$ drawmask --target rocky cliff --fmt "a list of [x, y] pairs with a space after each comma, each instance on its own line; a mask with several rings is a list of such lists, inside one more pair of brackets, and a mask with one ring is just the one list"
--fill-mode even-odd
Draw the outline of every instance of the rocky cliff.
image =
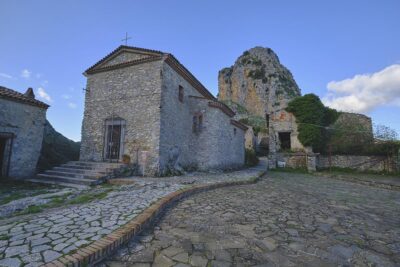
[[67, 138], [55, 130], [50, 123], [46, 120], [40, 157], [38, 162], [37, 169], [39, 172], [70, 161], [79, 159], [80, 142], [75, 142]]
[[244, 107], [249, 113], [265, 118], [265, 114], [269, 114], [273, 111], [286, 107], [287, 102], [291, 99], [301, 94], [300, 90], [293, 77], [290, 71], [280, 63], [278, 56], [270, 48], [256, 47], [244, 52], [238, 59], [233, 66], [221, 70], [218, 77], [219, 85], [219, 99], [232, 107], [237, 112], [237, 104]]

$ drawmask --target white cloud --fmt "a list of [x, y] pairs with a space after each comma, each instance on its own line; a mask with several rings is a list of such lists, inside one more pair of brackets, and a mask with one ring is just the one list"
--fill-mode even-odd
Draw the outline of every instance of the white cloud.
[[31, 78], [30, 77], [32, 73], [32, 72], [27, 69], [23, 69], [25, 70], [22, 70], [21, 75], [21, 77], [29, 79], [27, 78]]
[[42, 74], [40, 73], [38, 73], [35, 75], [37, 79], [40, 79], [42, 76]]
[[327, 84], [328, 94], [321, 99], [325, 104], [333, 108], [343, 111], [347, 111], [365, 113], [381, 106], [394, 105], [400, 107], [400, 64], [395, 64], [372, 74], [366, 74], [356, 75], [352, 78], [347, 79], [340, 81], [332, 81]]
[[67, 94], [63, 94], [62, 97], [62, 98], [67, 100], [71, 98], [71, 96]]
[[48, 83], [48, 81], [46, 80], [42, 81], [41, 84], [42, 86], [46, 86]]
[[69, 101], [68, 106], [69, 108], [74, 109], [78, 106], [74, 103], [70, 102]]
[[49, 102], [52, 102], [52, 100], [50, 96], [45, 90], [44, 88], [40, 87], [39, 86], [38, 91], [39, 97]]
[[6, 78], [9, 79], [13, 79], [13, 76], [10, 75], [5, 73], [0, 73], [0, 77]]

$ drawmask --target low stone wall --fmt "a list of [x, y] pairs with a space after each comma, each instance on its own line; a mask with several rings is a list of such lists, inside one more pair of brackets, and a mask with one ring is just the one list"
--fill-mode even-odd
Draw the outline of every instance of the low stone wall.
[[384, 156], [369, 156], [347, 155], [334, 155], [330, 156], [323, 155], [319, 155], [317, 159], [317, 168], [321, 169], [330, 167], [347, 168], [363, 171], [390, 172], [394, 172], [399, 169], [398, 164], [395, 159], [390, 157]]
[[276, 159], [278, 167], [295, 168], [305, 168], [312, 172], [316, 169], [326, 169], [331, 167], [335, 168], [347, 168], [362, 171], [389, 172], [395, 172], [400, 171], [400, 165], [398, 160], [396, 157], [378, 156], [341, 155], [333, 155], [330, 157], [326, 155], [322, 155], [318, 154], [301, 152], [296, 152], [292, 153], [276, 153]]
[[279, 166], [279, 162], [285, 162], [285, 167], [290, 168], [305, 168], [306, 166], [307, 159], [306, 158], [306, 154], [304, 153], [300, 152], [298, 153], [278, 153], [277, 158], [278, 164]]

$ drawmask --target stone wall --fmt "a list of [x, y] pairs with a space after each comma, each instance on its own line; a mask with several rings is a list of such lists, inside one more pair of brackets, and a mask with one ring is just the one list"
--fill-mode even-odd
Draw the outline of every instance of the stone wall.
[[[162, 75], [163, 79], [162, 92], [161, 119], [160, 156], [160, 169], [164, 170], [171, 168], [197, 169], [204, 170], [215, 168], [225, 168], [242, 166], [244, 162], [244, 131], [237, 128], [235, 137], [233, 130], [234, 126], [230, 124], [230, 117], [224, 113], [219, 109], [208, 106], [209, 99], [204, 99], [197, 90], [183, 78], [172, 69], [168, 64], [164, 64]], [[193, 132], [193, 116], [200, 114], [203, 116], [202, 128], [197, 132]], [[183, 102], [179, 101], [178, 94], [179, 86], [183, 86], [184, 94]]]
[[269, 129], [270, 137], [269, 143], [271, 152], [280, 150], [279, 132], [290, 132], [291, 150], [297, 151], [300, 150], [304, 150], [304, 147], [298, 139], [298, 126], [295, 118], [293, 114], [288, 112], [284, 109], [273, 112], [270, 116], [270, 125]]
[[299, 153], [277, 153], [277, 158], [278, 164], [279, 166], [279, 162], [283, 162], [285, 163], [285, 167], [290, 168], [306, 168], [307, 164], [307, 154], [302, 152], [297, 152]]
[[200, 133], [192, 134], [192, 139], [191, 143], [193, 148], [192, 155], [195, 157], [199, 170], [216, 169], [225, 169], [241, 167], [244, 163], [244, 139], [245, 131], [231, 124], [231, 118], [226, 114], [217, 108], [208, 106], [209, 100], [193, 99], [195, 103], [192, 104], [192, 114], [200, 112], [203, 114], [203, 125]]
[[84, 115], [82, 127], [82, 139], [80, 155], [80, 160], [95, 161], [103, 161], [103, 155], [105, 139], [105, 120], [114, 117], [118, 117], [124, 119], [126, 123], [124, 131], [123, 152], [120, 156], [127, 153], [131, 158], [132, 162], [140, 164], [145, 167], [141, 171], [148, 175], [152, 175], [158, 172], [159, 139], [160, 127], [161, 81], [160, 70], [161, 72], [161, 61], [153, 61], [155, 62], [146, 63], [88, 75]]
[[99, 67], [113, 66], [114, 65], [130, 61], [135, 60], [142, 59], [148, 57], [148, 55], [138, 53], [137, 51], [133, 52], [126, 51], [122, 51], [121, 53], [116, 55], [111, 59], [108, 60], [102, 64], [99, 65]]
[[9, 173], [9, 177], [22, 178], [32, 178], [36, 171], [36, 167], [40, 153], [43, 139], [43, 134], [46, 117], [46, 109], [39, 107], [12, 101], [4, 99], [0, 99], [0, 132], [14, 134], [12, 145]]
[[397, 158], [393, 158], [384, 156], [369, 156], [347, 155], [332, 155], [330, 159], [325, 155], [315, 154], [311, 152], [297, 152], [295, 153], [277, 153], [276, 158], [277, 162], [285, 162], [285, 167], [292, 168], [306, 168], [310, 170], [314, 169], [328, 169], [329, 167], [338, 168], [347, 168], [362, 171], [389, 172], [395, 172], [400, 170], [400, 167]]
[[394, 158], [389, 158], [385, 156], [367, 156], [345, 155], [332, 155], [329, 160], [329, 157], [324, 155], [319, 155], [317, 162], [317, 167], [320, 169], [332, 167], [344, 168], [348, 168], [357, 170], [361, 171], [392, 172], [399, 170], [398, 164]]

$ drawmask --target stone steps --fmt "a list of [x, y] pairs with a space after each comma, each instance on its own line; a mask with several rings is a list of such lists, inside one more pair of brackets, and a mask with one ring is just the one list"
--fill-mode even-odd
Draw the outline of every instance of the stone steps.
[[32, 179], [29, 181], [51, 184], [58, 184], [63, 186], [78, 187], [85, 187], [98, 184], [103, 182], [104, 178], [111, 174], [116, 170], [124, 166], [124, 164], [120, 163], [96, 162], [88, 162], [72, 161], [67, 163], [60, 166], [55, 167], [42, 173], [37, 175], [36, 179]]

